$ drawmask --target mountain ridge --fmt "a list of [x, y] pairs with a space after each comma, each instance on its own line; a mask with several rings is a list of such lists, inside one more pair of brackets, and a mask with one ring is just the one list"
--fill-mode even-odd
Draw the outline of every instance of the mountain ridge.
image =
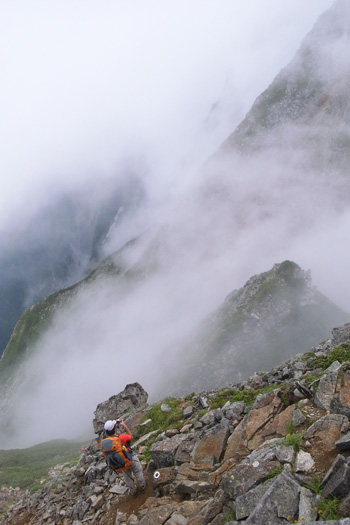
[[[341, 0], [337, 0], [331, 8], [321, 15], [312, 29], [304, 39], [294, 58], [275, 78], [267, 89], [257, 98], [247, 115], [230, 136], [224, 141], [220, 151], [229, 153], [232, 148], [247, 153], [255, 149], [276, 147], [289, 140], [299, 147], [310, 152], [311, 143], [315, 148], [317, 135], [310, 136], [303, 148], [302, 144], [310, 131], [312, 122], [320, 128], [321, 124], [329, 129], [331, 124], [335, 129], [333, 135], [332, 144], [326, 142], [319, 129], [318, 139], [322, 140], [325, 150], [322, 155], [322, 147], [316, 150], [327, 162], [322, 169], [333, 167], [335, 158], [330, 149], [339, 141], [337, 153], [345, 155], [341, 165], [342, 169], [346, 169], [347, 154], [345, 144], [348, 144], [349, 136], [345, 124], [349, 123], [350, 115], [349, 95], [346, 87], [350, 72], [348, 61], [344, 57], [343, 51], [350, 39], [350, 15], [348, 2]], [[296, 135], [291, 129], [281, 135], [283, 124], [299, 125], [306, 129], [305, 134], [295, 143]]]

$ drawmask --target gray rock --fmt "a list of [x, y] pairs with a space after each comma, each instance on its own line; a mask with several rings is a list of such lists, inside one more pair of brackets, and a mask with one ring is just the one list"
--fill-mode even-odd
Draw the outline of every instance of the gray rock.
[[304, 517], [303, 523], [307, 523], [311, 521], [315, 521], [317, 517], [318, 501], [318, 497], [305, 487], [301, 487], [300, 495], [299, 508], [299, 521]]
[[185, 425], [180, 429], [180, 433], [186, 433], [191, 429], [193, 425], [192, 423], [189, 423]]
[[332, 333], [334, 346], [337, 346], [341, 344], [341, 343], [348, 342], [350, 341], [350, 323], [347, 323], [339, 327], [333, 328]]
[[295, 456], [295, 450], [293, 446], [289, 446], [281, 445], [276, 447], [276, 457], [282, 464], [287, 463], [291, 464], [294, 462]]
[[160, 408], [162, 412], [169, 412], [171, 411], [171, 407], [168, 404], [162, 403]]
[[128, 413], [128, 417], [137, 410], [145, 406], [148, 398], [148, 394], [139, 383], [133, 383], [126, 386], [124, 390], [117, 395], [112, 396], [108, 400], [103, 402], [98, 405], [94, 413], [93, 425], [95, 434], [101, 434], [104, 429], [104, 423], [109, 419], [114, 420]]
[[271, 479], [252, 489], [246, 493], [241, 495], [236, 498], [236, 519], [241, 520], [248, 517], [254, 510], [265, 493], [270, 487], [275, 480]]
[[140, 525], [150, 525], [161, 524], [165, 523], [167, 519], [172, 515], [173, 509], [170, 504], [166, 504], [161, 506], [149, 509], [146, 514], [139, 522]]
[[223, 455], [229, 435], [229, 431], [228, 427], [221, 428], [219, 424], [208, 431], [207, 431], [201, 439], [195, 443], [191, 456], [194, 464], [202, 465], [206, 464], [209, 467], [219, 462]]
[[292, 421], [292, 425], [295, 427], [297, 427], [303, 424], [306, 420], [305, 416], [302, 413], [298, 408], [296, 408], [293, 410]]
[[100, 496], [93, 496], [90, 498], [91, 502], [91, 505], [92, 509], [96, 511], [97, 510], [101, 508], [104, 502], [104, 499], [102, 495], [98, 495]]
[[183, 417], [185, 418], [189, 418], [193, 415], [194, 411], [193, 407], [192, 406], [188, 406], [183, 409]]
[[273, 446], [266, 448], [258, 449], [252, 452], [244, 461], [244, 463], [256, 464], [256, 462], [267, 462], [276, 459], [276, 457], [277, 447]]
[[151, 456], [155, 464], [156, 468], [173, 466], [175, 461], [175, 455], [179, 445], [189, 437], [183, 434], [178, 434], [171, 438], [167, 438], [160, 442], [156, 442], [151, 446], [150, 451]]
[[192, 495], [197, 493], [199, 489], [199, 481], [183, 480], [182, 480], [176, 484], [174, 489], [176, 493], [184, 494], [188, 494]]
[[350, 470], [348, 465], [344, 463], [337, 471], [329, 480], [326, 484], [323, 490], [322, 495], [325, 499], [330, 496], [335, 497], [342, 497], [348, 494], [350, 487]]
[[187, 525], [188, 521], [189, 520], [182, 515], [177, 512], [174, 512], [169, 519], [169, 520], [166, 521], [166, 525]]
[[198, 440], [198, 436], [193, 437], [194, 435], [193, 434], [189, 434], [185, 440], [181, 442], [179, 446], [176, 451], [174, 458], [176, 466], [177, 465], [178, 465], [189, 462], [190, 461], [192, 452], [197, 440]]
[[295, 471], [298, 472], [310, 472], [313, 468], [315, 464], [315, 463], [310, 453], [300, 450], [297, 454], [295, 465]]
[[336, 394], [332, 399], [330, 403], [330, 412], [336, 414], [340, 414], [345, 416], [350, 419], [350, 408], [344, 407], [341, 402], [340, 399], [339, 394]]
[[286, 519], [293, 520], [298, 516], [300, 492], [301, 488], [299, 484], [289, 475], [283, 471], [274, 481], [270, 487], [266, 492], [252, 513], [246, 521], [246, 524], [253, 525], [274, 525], [286, 523]]
[[267, 463], [262, 462], [255, 467], [251, 464], [241, 464], [228, 471], [222, 478], [221, 487], [228, 498], [234, 500], [238, 497], [246, 493], [268, 478], [269, 473], [276, 468], [280, 467], [280, 463], [276, 461], [272, 461]]
[[152, 431], [142, 436], [136, 441], [132, 444], [133, 448], [137, 448], [140, 445], [146, 441], [152, 436], [157, 434], [160, 432], [157, 430], [153, 431]]
[[122, 485], [119, 483], [117, 483], [109, 489], [109, 492], [113, 494], [122, 495], [126, 494], [128, 490], [126, 486]]
[[200, 418], [200, 422], [207, 426], [216, 424], [215, 423], [215, 411], [213, 410], [214, 411], [210, 411], [206, 414]]
[[166, 437], [170, 438], [175, 436], [175, 435], [179, 434], [179, 430], [177, 429], [169, 429], [165, 431], [165, 433]]
[[339, 369], [341, 368], [341, 364], [336, 360], [325, 372], [324, 376], [321, 378], [315, 397], [315, 404], [320, 408], [328, 411], [330, 410], [331, 402], [335, 394], [336, 390], [338, 374]]
[[342, 451], [343, 450], [349, 450], [350, 448], [350, 432], [335, 442], [335, 446], [336, 446], [338, 450]]
[[338, 455], [333, 462], [331, 466], [323, 479], [321, 485], [323, 489], [328, 482], [345, 463], [346, 465], [346, 460], [344, 456], [343, 456], [339, 454]]

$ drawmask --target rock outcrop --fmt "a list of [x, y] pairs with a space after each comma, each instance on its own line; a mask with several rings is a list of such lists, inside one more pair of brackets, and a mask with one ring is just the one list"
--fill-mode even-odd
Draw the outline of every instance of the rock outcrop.
[[[350, 423], [347, 411], [350, 407], [350, 351], [349, 324], [333, 331], [333, 338], [267, 372], [254, 375], [242, 382], [231, 384], [225, 389], [194, 394], [145, 407], [147, 394], [138, 383], [128, 385], [123, 392], [98, 405], [95, 413], [94, 426], [98, 435], [105, 419], [122, 415], [133, 428], [136, 449], [143, 463], [147, 482], [146, 493], [138, 495], [135, 499], [128, 495], [122, 477], [108, 470], [99, 447], [99, 436], [91, 442], [75, 467], [64, 466], [54, 469], [49, 480], [39, 493], [31, 494], [8, 488], [2, 488], [2, 500], [8, 496], [17, 498], [0, 521], [5, 525], [36, 524], [79, 525], [83, 523], [111, 525], [118, 524], [219, 525], [304, 523], [309, 525], [323, 520], [344, 525], [350, 523]], [[337, 501], [338, 521], [329, 521]], [[329, 501], [334, 505], [330, 515]]]

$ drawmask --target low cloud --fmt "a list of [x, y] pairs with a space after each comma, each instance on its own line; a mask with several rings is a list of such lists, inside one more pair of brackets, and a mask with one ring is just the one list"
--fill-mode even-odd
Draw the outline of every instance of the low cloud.
[[[256, 97], [293, 56], [301, 40], [321, 12], [331, 5], [332, 1], [281, 2], [266, 0], [252, 4], [194, 2], [185, 16], [181, 2], [171, 8], [154, 1], [146, 8], [133, 1], [124, 5], [106, 2], [96, 11], [95, 4], [87, 2], [83, 14], [76, 3], [70, 3], [70, 18], [61, 3], [40, 12], [41, 29], [37, 31], [37, 11], [26, 8], [20, 17], [21, 36], [14, 43], [15, 66], [7, 62], [7, 73], [15, 84], [12, 100], [5, 113], [9, 125], [3, 173], [12, 174], [5, 181], [0, 226], [6, 233], [26, 215], [35, 214], [61, 191], [76, 192], [89, 181], [114, 180], [131, 161], [141, 179], [146, 196], [133, 214], [117, 220], [104, 242], [103, 255], [111, 254], [131, 238], [143, 234], [142, 241], [130, 253], [129, 265], [148, 259], [158, 270], [135, 286], [126, 287], [109, 280], [83, 288], [67, 310], [56, 315], [47, 333], [39, 340], [33, 359], [25, 366], [26, 392], [18, 391], [12, 419], [25, 422], [27, 444], [58, 437], [76, 437], [92, 429], [93, 411], [98, 403], [122, 390], [128, 382], [139, 381], [155, 401], [169, 366], [182, 366], [177, 360], [178, 353], [206, 316], [215, 310], [233, 289], [241, 287], [251, 275], [268, 270], [275, 263], [290, 258], [306, 269], [310, 268], [316, 285], [343, 308], [350, 309], [342, 278], [346, 279], [345, 249], [341, 240], [348, 230], [349, 216], [346, 209], [334, 214], [327, 179], [321, 179], [316, 171], [300, 169], [301, 153], [273, 148], [247, 160], [238, 155], [206, 161], [241, 120]], [[26, 59], [33, 55], [30, 72], [20, 55], [31, 22], [33, 26]], [[9, 6], [6, 10], [8, 38], [19, 16]], [[339, 262], [336, 274], [329, 272], [332, 257], [333, 249]], [[31, 78], [24, 91], [18, 72]], [[16, 180], [21, 191], [15, 191], [9, 180]], [[21, 114], [19, 102], [27, 109]], [[96, 191], [96, 200], [104, 200]]]

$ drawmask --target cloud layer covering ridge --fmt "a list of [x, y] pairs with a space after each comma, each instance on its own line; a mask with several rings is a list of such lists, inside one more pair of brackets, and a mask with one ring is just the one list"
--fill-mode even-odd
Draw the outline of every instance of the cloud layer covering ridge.
[[[122, 390], [127, 382], [140, 381], [154, 399], [157, 395], [157, 374], [164, 374], [177, 351], [205, 317], [215, 309], [234, 288], [241, 287], [252, 274], [267, 270], [275, 263], [289, 258], [312, 272], [313, 280], [333, 301], [350, 310], [346, 267], [340, 261], [347, 249], [340, 242], [348, 228], [350, 214], [346, 209], [342, 215], [332, 209], [328, 193], [314, 184], [318, 174], [299, 172], [289, 150], [260, 156], [258, 165], [253, 159], [231, 158], [229, 171], [225, 162], [218, 163], [213, 172], [203, 165], [242, 120], [256, 98], [292, 58], [304, 37], [321, 13], [333, 4], [331, 0], [291, 1], [264, 0], [257, 2], [208, 1], [178, 2], [87, 2], [83, 3], [39, 2], [32, 5], [15, 1], [1, 7], [0, 27], [6, 83], [1, 87], [4, 119], [0, 133], [5, 149], [2, 169], [3, 191], [0, 197], [0, 231], [8, 232], [54, 199], [59, 192], [78, 193], [82, 187], [118, 178], [129, 161], [134, 164], [145, 188], [145, 203], [127, 221], [111, 229], [105, 243], [105, 256], [117, 249], [133, 235], [144, 234], [144, 242], [128, 252], [130, 265], [159, 245], [157, 273], [131, 290], [107, 280], [101, 286], [82, 289], [67, 311], [56, 317], [51, 327], [38, 344], [36, 355], [27, 368], [28, 393], [16, 400], [15, 416], [25, 422], [28, 443], [58, 437], [75, 437], [91, 424], [92, 413], [97, 403]], [[335, 256], [340, 262], [334, 276], [328, 273]], [[117, 372], [121, 357], [128, 364], [121, 376]]]

